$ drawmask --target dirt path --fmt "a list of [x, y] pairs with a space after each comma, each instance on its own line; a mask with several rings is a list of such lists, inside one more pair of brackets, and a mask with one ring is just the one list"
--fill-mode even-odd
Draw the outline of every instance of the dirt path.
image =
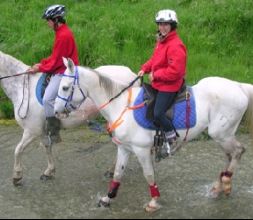
[[157, 181], [161, 192], [161, 199], [162, 209], [157, 213], [150, 215], [144, 212], [142, 208], [145, 203], [149, 201], [148, 187], [145, 181], [140, 167], [135, 157], [131, 157], [117, 197], [109, 209], [97, 207], [98, 196], [106, 194], [109, 180], [104, 177], [104, 173], [112, 164], [116, 154], [116, 148], [111, 142], [107, 135], [91, 131], [86, 128], [66, 130], [61, 133], [64, 142], [54, 147], [54, 153], [56, 160], [56, 176], [52, 181], [44, 182], [38, 179], [46, 167], [46, 156], [43, 148], [36, 142], [28, 148], [23, 157], [24, 175], [23, 186], [15, 188], [12, 184], [13, 155], [15, 147], [21, 137], [22, 130], [15, 125], [1, 125], [0, 130], [0, 172], [1, 176], [0, 183], [0, 218], [7, 218], [116, 218], [237, 218], [253, 218], [253, 187], [252, 182], [253, 166], [252, 162], [253, 154], [253, 148], [246, 134], [240, 135], [239, 139], [243, 142], [248, 149], [244, 155], [234, 179], [233, 192], [229, 198], [224, 197], [214, 200], [206, 196], [209, 189], [224, 165], [224, 155], [218, 146], [212, 141], [196, 141], [189, 143], [173, 157], [155, 165]]

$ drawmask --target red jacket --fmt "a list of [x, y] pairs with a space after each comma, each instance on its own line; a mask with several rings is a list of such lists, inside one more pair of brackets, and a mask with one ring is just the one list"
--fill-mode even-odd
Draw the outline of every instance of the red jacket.
[[74, 61], [75, 65], [79, 65], [77, 47], [75, 42], [74, 37], [71, 31], [66, 24], [64, 24], [57, 28], [55, 32], [55, 39], [52, 54], [47, 58], [41, 60], [39, 68], [39, 71], [45, 73], [59, 73], [63, 74], [66, 69], [65, 65], [63, 63], [62, 57], [70, 58]]
[[177, 92], [181, 88], [186, 72], [186, 67], [187, 55], [186, 48], [178, 36], [176, 31], [171, 31], [168, 35], [162, 42], [158, 41], [155, 48], [152, 57], [140, 68], [146, 73], [152, 72], [154, 79], [151, 86], [159, 91], [168, 92]]

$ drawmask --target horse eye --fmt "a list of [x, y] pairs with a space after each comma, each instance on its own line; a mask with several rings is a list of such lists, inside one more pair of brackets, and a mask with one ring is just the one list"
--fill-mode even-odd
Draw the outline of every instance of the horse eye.
[[64, 92], [68, 91], [69, 87], [65, 86], [63, 87], [63, 91], [66, 91]]

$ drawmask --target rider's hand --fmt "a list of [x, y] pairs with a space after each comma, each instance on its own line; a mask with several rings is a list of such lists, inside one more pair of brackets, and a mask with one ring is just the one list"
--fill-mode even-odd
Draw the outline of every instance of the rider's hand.
[[26, 70], [26, 72], [31, 73], [35, 73], [39, 72], [39, 68], [40, 64], [36, 64]]
[[138, 76], [142, 77], [143, 76], [145, 72], [142, 70], [141, 69], [138, 73]]
[[149, 79], [151, 83], [154, 79], [153, 73], [152, 71], [149, 75]]

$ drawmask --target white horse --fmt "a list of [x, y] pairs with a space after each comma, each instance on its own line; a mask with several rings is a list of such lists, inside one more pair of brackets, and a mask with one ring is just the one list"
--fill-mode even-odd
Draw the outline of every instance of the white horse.
[[[27, 65], [11, 56], [3, 53], [0, 50], [0, 80], [2, 88], [8, 97], [12, 102], [14, 106], [15, 116], [16, 121], [23, 129], [23, 135], [21, 140], [16, 147], [15, 152], [15, 158], [13, 176], [13, 181], [14, 185], [19, 185], [23, 176], [21, 160], [22, 154], [26, 147], [38, 137], [42, 138], [44, 134], [44, 128], [45, 118], [44, 109], [36, 97], [36, 87], [42, 74], [31, 75], [23, 74], [25, 75], [15, 76], [19, 73], [23, 73], [28, 69]], [[93, 102], [87, 98], [77, 111], [71, 113], [69, 118], [63, 119], [61, 124], [63, 128], [68, 128], [82, 125], [91, 117], [95, 117], [98, 113], [97, 109]], [[100, 66], [96, 69], [111, 78], [112, 77], [117, 79], [126, 85], [134, 79], [136, 75], [128, 68], [123, 66]], [[49, 179], [55, 174], [55, 166], [51, 147], [46, 147], [45, 145], [48, 158], [48, 166], [41, 177], [44, 179]], [[137, 81], [136, 85], [138, 85]]]
[[[154, 178], [154, 172], [151, 153], [155, 131], [146, 129], [137, 124], [134, 118], [131, 106], [141, 90], [140, 87], [127, 91], [104, 107], [104, 105], [111, 97], [116, 95], [124, 87], [112, 79], [103, 76], [98, 72], [89, 68], [81, 67], [75, 67], [71, 59], [65, 59], [66, 71], [60, 85], [55, 105], [55, 113], [57, 114], [64, 111], [65, 100], [61, 99], [69, 97], [72, 90], [73, 82], [74, 78], [78, 76], [80, 80], [80, 87], [85, 91], [86, 95], [90, 97], [100, 109], [101, 113], [114, 129], [113, 135], [118, 147], [117, 161], [112, 182], [107, 196], [101, 198], [100, 203], [105, 206], [109, 205], [112, 198], [116, 197], [117, 191], [131, 152], [136, 155], [143, 169], [143, 173], [150, 187], [151, 200], [146, 207], [146, 210], [150, 212], [155, 211], [160, 208], [158, 201], [160, 194]], [[219, 176], [218, 180], [213, 187], [211, 192], [214, 196], [218, 196], [222, 192], [228, 195], [231, 191], [231, 178], [236, 166], [239, 161], [241, 156], [244, 151], [244, 147], [239, 143], [235, 136], [236, 131], [246, 110], [252, 108], [253, 86], [249, 84], [241, 83], [218, 77], [208, 77], [199, 81], [196, 85], [192, 86], [192, 90], [196, 101], [196, 112], [197, 118], [196, 125], [188, 131], [187, 141], [190, 141], [207, 128], [209, 134], [214, 140], [220, 144], [226, 155], [228, 160], [225, 168]], [[187, 132], [186, 128], [179, 131], [181, 142]], [[76, 102], [80, 101], [75, 99]]]

